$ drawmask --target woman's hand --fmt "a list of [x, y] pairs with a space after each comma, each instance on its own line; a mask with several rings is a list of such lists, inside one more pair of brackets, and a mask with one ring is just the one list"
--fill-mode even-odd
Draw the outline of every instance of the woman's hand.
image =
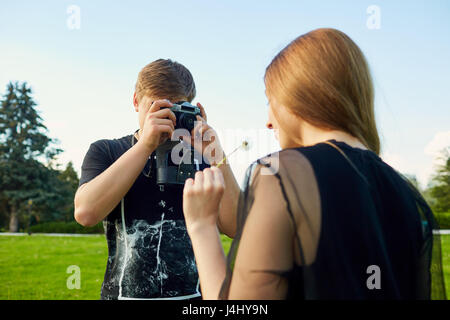
[[196, 232], [212, 226], [216, 227], [217, 223], [220, 202], [222, 198], [225, 188], [222, 172], [217, 167], [211, 167], [202, 171], [198, 171], [195, 175], [195, 180], [190, 178], [191, 179], [186, 180], [183, 193], [183, 210], [185, 217], [188, 233], [191, 235]]

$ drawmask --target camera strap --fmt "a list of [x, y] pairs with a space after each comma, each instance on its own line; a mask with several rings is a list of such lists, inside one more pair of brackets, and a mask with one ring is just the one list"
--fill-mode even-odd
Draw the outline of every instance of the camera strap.
[[[153, 152], [149, 157], [150, 162], [148, 171], [146, 172], [145, 168], [147, 167], [148, 160], [147, 162], [142, 172], [142, 173], [145, 177], [150, 178], [152, 177], [152, 173], [153, 161], [155, 152]], [[139, 129], [132, 134], [131, 141], [131, 146], [132, 148], [135, 144], [137, 140], [136, 135], [139, 131]]]

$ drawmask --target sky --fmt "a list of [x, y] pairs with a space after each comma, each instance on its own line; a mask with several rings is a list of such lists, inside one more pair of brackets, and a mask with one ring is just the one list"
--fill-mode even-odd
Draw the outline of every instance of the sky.
[[58, 147], [64, 150], [58, 160], [63, 166], [71, 160], [79, 174], [83, 158], [91, 143], [100, 139], [119, 138], [138, 130], [138, 119], [131, 102], [138, 71], [147, 64], [159, 58], [169, 58], [184, 64], [192, 72], [197, 88], [196, 102], [201, 102], [207, 112], [209, 124], [216, 129], [226, 152], [230, 152], [245, 138], [249, 138], [253, 147], [248, 151], [239, 151], [229, 159], [240, 183], [248, 165], [259, 157], [280, 149], [272, 133], [265, 129], [268, 108], [263, 79], [265, 68], [280, 50], [299, 35], [321, 27], [336, 28], [348, 34], [360, 47], [368, 59], [376, 89], [375, 110], [382, 143], [382, 158], [400, 172], [416, 175], [423, 188], [427, 184], [436, 162], [437, 152], [450, 144], [450, 4], [449, 0], [411, 1], [351, 0], [293, 1], [175, 0], [163, 1], [18, 1], [0, 2], [0, 94], [4, 94], [8, 81], [25, 81], [31, 86], [37, 106], [51, 137], [59, 139]]

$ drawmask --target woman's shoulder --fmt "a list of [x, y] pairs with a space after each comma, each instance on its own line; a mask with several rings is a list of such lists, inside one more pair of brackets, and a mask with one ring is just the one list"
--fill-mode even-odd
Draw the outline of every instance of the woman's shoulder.
[[314, 159], [320, 159], [330, 161], [333, 155], [336, 151], [330, 148], [330, 146], [325, 143], [321, 143], [311, 146], [307, 146], [294, 148], [290, 148], [277, 151], [260, 158], [253, 163], [253, 165], [259, 165], [276, 169], [282, 167], [288, 167], [294, 165], [307, 165], [316, 160]]
[[308, 158], [298, 149], [284, 149], [279, 151], [271, 153], [254, 161], [247, 170], [247, 177], [250, 184], [256, 177], [263, 176], [273, 176], [280, 180], [295, 177], [295, 180], [302, 176], [312, 176], [313, 168]]
[[[345, 143], [332, 140], [330, 143], [326, 142], [314, 145], [295, 148], [285, 149], [269, 154], [255, 161], [251, 167], [252, 171], [258, 172], [262, 170], [267, 174], [283, 174], [307, 172], [315, 172], [319, 171], [323, 173], [327, 176], [334, 177], [338, 176], [340, 172], [345, 175], [350, 167], [356, 168], [364, 172], [375, 171], [384, 175], [393, 176], [401, 176], [398, 172], [384, 161], [375, 153], [369, 150], [357, 148], [351, 146]], [[261, 170], [254, 170], [257, 168]]]

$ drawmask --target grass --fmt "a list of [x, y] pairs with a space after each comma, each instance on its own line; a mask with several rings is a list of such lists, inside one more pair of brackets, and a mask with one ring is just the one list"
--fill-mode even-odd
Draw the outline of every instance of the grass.
[[[102, 235], [90, 237], [51, 237], [35, 235], [31, 236], [0, 236], [0, 300], [11, 299], [19, 300], [23, 299], [36, 300], [96, 299], [100, 299], [100, 290], [106, 265], [107, 253], [106, 241]], [[450, 235], [443, 235], [442, 240], [442, 255], [446, 280], [447, 297], [450, 297]], [[65, 272], [70, 265], [78, 265], [81, 272], [81, 289], [67, 289], [67, 279], [72, 275]], [[231, 243], [230, 238], [222, 237], [222, 242], [226, 253]]]
[[442, 259], [444, 278], [445, 278], [446, 292], [447, 299], [450, 300], [450, 235], [443, 235], [441, 236], [442, 252]]
[[[107, 246], [103, 235], [89, 237], [59, 237], [37, 236], [0, 236], [0, 299], [99, 299], [99, 294], [107, 261]], [[81, 272], [81, 289], [68, 290], [66, 283], [70, 274], [65, 272], [70, 265], [79, 265]]]
[[[35, 235], [31, 236], [0, 236], [0, 300], [12, 299], [17, 300], [36, 300], [99, 299], [101, 286], [106, 266], [107, 256], [107, 246], [103, 235], [88, 237], [53, 237]], [[67, 289], [67, 281], [71, 274], [65, 272], [70, 265], [75, 265], [80, 268], [81, 280], [81, 289]], [[222, 237], [224, 248], [227, 252], [231, 243], [230, 238]]]

